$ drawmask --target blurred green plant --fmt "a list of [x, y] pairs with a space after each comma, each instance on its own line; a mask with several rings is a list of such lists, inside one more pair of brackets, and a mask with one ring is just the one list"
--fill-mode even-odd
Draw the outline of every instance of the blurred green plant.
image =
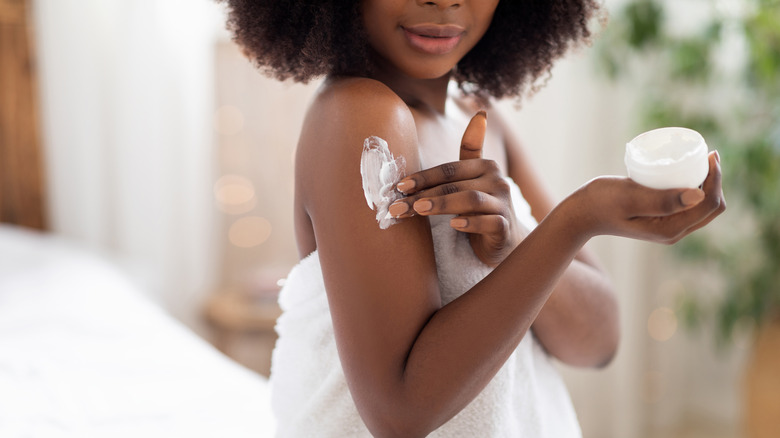
[[708, 321], [714, 324], [717, 343], [725, 346], [742, 327], [755, 328], [780, 313], [780, 0], [723, 0], [708, 2], [685, 0], [630, 0], [614, 14], [598, 45], [600, 65], [607, 77], [616, 82], [627, 82], [641, 91], [639, 124], [642, 130], [665, 126], [685, 126], [701, 132], [711, 147], [718, 150], [722, 158], [724, 192], [730, 208], [716, 223], [688, 237], [673, 248], [676, 253], [699, 270], [719, 279], [724, 293], [717, 294], [691, 287], [681, 296], [680, 313], [688, 327], [697, 327]]

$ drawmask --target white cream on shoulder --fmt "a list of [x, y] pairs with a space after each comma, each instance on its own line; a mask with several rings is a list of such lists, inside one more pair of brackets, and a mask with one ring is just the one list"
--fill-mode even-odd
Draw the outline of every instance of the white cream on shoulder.
[[399, 221], [392, 217], [388, 210], [391, 204], [403, 196], [395, 190], [395, 186], [405, 174], [405, 159], [401, 156], [394, 158], [385, 140], [376, 136], [370, 136], [364, 140], [360, 168], [364, 193], [368, 205], [372, 210], [376, 210], [376, 218], [380, 228], [385, 229]]

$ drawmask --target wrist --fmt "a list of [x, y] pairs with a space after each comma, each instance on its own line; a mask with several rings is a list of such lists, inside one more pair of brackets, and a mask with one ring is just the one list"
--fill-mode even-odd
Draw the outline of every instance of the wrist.
[[583, 246], [591, 238], [599, 234], [597, 230], [597, 223], [590, 212], [586, 185], [577, 190], [562, 201], [551, 211], [545, 219], [554, 221], [556, 226], [565, 237], [571, 241]]

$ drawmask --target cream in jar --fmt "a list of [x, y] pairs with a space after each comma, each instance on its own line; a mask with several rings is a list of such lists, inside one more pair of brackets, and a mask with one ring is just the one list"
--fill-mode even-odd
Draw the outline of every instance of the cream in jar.
[[678, 127], [667, 127], [644, 132], [626, 144], [625, 161], [629, 177], [636, 182], [648, 187], [658, 189], [683, 188], [697, 188], [705, 181], [709, 169], [708, 158], [708, 149], [704, 138], [696, 131], [690, 129]]

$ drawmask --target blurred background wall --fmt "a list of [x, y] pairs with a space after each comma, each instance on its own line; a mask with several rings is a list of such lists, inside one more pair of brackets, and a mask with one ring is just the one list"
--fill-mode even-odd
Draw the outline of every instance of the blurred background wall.
[[[281, 84], [261, 76], [236, 49], [225, 32], [222, 8], [206, 0], [38, 0], [34, 5], [40, 72], [43, 128], [52, 229], [120, 260], [156, 301], [207, 339], [212, 335], [200, 316], [205, 300], [216, 291], [232, 287], [251, 289], [274, 284], [297, 260], [292, 229], [292, 158], [303, 111], [317, 85]], [[564, 369], [586, 437], [735, 437], [739, 435], [741, 373], [748, 342], [739, 338], [734, 348], [717, 354], [707, 334], [689, 334], [680, 327], [676, 311], [680, 270], [668, 251], [657, 246], [612, 238], [597, 238], [592, 243], [619, 290], [623, 333], [619, 354], [611, 366], [600, 371]], [[520, 106], [511, 101], [499, 103], [528, 147], [555, 195], [562, 198], [591, 178], [604, 174], [623, 174], [623, 146], [637, 133], [638, 89], [630, 80], [615, 85], [596, 72], [596, 50], [585, 48], [558, 63], [546, 88]], [[677, 21], [686, 23], [697, 18], [683, 8]], [[616, 9], [625, 1], [606, 1], [608, 9]]]
[[171, 0], [42, 0], [33, 2], [35, 30], [39, 59], [41, 106], [51, 225], [53, 231], [119, 257], [152, 297], [189, 325], [198, 325], [197, 310], [207, 290], [216, 280], [217, 250], [216, 217], [211, 194], [212, 176], [218, 164], [213, 160], [214, 68], [214, 47], [217, 30], [223, 27], [220, 9], [209, 1]]

